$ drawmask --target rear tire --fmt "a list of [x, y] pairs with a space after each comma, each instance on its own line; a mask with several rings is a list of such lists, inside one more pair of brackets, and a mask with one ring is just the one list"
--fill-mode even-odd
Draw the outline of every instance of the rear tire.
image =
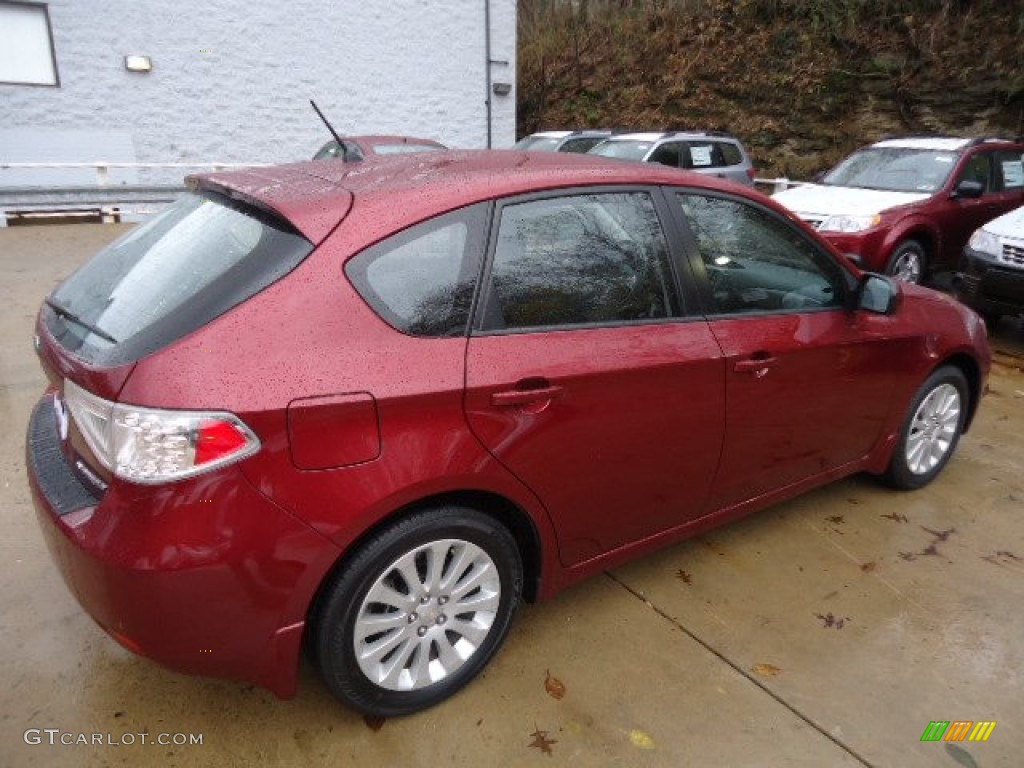
[[954, 452], [966, 420], [969, 393], [966, 379], [960, 370], [952, 366], [943, 366], [932, 373], [920, 387], [911, 402], [885, 478], [896, 488], [907, 490], [916, 489], [928, 484], [939, 474]]
[[894, 277], [899, 280], [910, 283], [918, 284], [922, 282], [927, 270], [927, 258], [923, 247], [917, 240], [906, 240], [899, 244], [894, 250], [886, 266], [886, 274]]
[[467, 684], [490, 660], [507, 634], [522, 592], [522, 563], [515, 540], [505, 527], [491, 518], [467, 508], [448, 506], [419, 511], [372, 536], [339, 571], [326, 589], [313, 625], [313, 644], [318, 666], [329, 689], [345, 703], [364, 714], [386, 717], [409, 714], [441, 702]]

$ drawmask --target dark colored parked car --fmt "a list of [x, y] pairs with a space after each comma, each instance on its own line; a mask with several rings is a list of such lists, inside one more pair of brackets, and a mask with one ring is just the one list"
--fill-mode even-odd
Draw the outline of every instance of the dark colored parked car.
[[612, 135], [612, 130], [585, 129], [572, 131], [545, 131], [531, 134], [522, 138], [513, 145], [512, 149], [559, 152], [586, 153], [594, 146]]
[[446, 150], [446, 145], [430, 139], [391, 135], [375, 135], [371, 136], [342, 136], [342, 143], [332, 139], [324, 144], [313, 156], [312, 160], [328, 160], [339, 159], [350, 162], [363, 160], [369, 157]]
[[1024, 143], [997, 139], [908, 138], [884, 140], [854, 153], [825, 175], [820, 184], [802, 185], [775, 195], [774, 199], [793, 210], [845, 253], [858, 255], [867, 269], [888, 274], [909, 282], [920, 282], [931, 269], [954, 269], [972, 232], [984, 223], [1024, 203]]
[[191, 177], [192, 193], [95, 256], [50, 295], [38, 315], [36, 346], [50, 385], [32, 414], [27, 441], [28, 472], [39, 521], [68, 586], [95, 620], [124, 646], [178, 670], [253, 681], [284, 697], [294, 694], [301, 646], [308, 645], [331, 691], [362, 712], [396, 716], [443, 700], [475, 677], [502, 643], [519, 600], [545, 599], [592, 574], [853, 472], [879, 473], [900, 489], [921, 487], [940, 473], [976, 410], [991, 363], [983, 323], [969, 308], [933, 291], [860, 272], [808, 228], [765, 197], [730, 183], [653, 164], [614, 162], [587, 156], [501, 151], [433, 153], [381, 160], [371, 166], [313, 163]]
[[957, 298], [981, 313], [991, 327], [995, 327], [1003, 315], [1024, 315], [1024, 206], [989, 222], [975, 232], [968, 242], [954, 284]]

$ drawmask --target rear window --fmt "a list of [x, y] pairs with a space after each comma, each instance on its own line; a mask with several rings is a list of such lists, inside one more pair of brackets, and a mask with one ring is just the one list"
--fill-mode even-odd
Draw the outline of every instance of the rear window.
[[487, 210], [483, 203], [428, 220], [401, 232], [367, 249], [351, 259], [345, 266], [345, 272], [363, 298], [385, 321], [402, 332], [417, 336], [440, 337], [465, 334], [482, 253], [484, 228]]
[[313, 245], [292, 230], [284, 222], [218, 194], [189, 193], [94, 256], [58, 288], [47, 301], [47, 324], [59, 343], [85, 360], [97, 365], [117, 365], [134, 361], [205, 325], [291, 271], [312, 251]]

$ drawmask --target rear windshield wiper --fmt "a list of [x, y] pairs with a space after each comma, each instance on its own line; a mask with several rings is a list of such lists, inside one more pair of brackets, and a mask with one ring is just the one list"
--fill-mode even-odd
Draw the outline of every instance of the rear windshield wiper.
[[52, 309], [57, 314], [66, 320], [78, 325], [96, 335], [113, 344], [118, 344], [118, 341], [111, 335], [94, 325], [82, 319], [72, 312], [47, 296], [43, 302]]

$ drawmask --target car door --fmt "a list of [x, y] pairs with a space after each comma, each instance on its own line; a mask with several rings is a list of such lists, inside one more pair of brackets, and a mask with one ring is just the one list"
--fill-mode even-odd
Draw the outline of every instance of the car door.
[[[984, 224], [1024, 203], [1024, 183], [1018, 173], [1021, 160], [1020, 153], [991, 150], [978, 150], [963, 163], [953, 180], [952, 197], [943, 203], [942, 222], [943, 239], [942, 248], [942, 263], [948, 266], [957, 264], [964, 247], [973, 232]], [[974, 181], [983, 185], [983, 191], [980, 197], [975, 198], [955, 196], [955, 190], [962, 181]]]
[[567, 192], [507, 201], [497, 207], [488, 271], [467, 353], [465, 409], [470, 427], [491, 453], [533, 490], [550, 513], [557, 532], [562, 563], [572, 565], [678, 525], [699, 514], [706, 503], [722, 446], [724, 414], [723, 363], [719, 347], [704, 318], [686, 317], [677, 291], [666, 235], [657, 212], [656, 191], [616, 190]]
[[897, 336], [893, 318], [849, 311], [846, 307], [853, 280], [825, 249], [776, 212], [746, 199], [701, 192], [676, 191], [674, 198], [692, 234], [693, 264], [703, 283], [710, 327], [726, 358], [726, 429], [722, 458], [710, 501], [710, 510], [732, 506], [862, 459], [879, 440], [882, 422], [889, 408], [895, 370], [911, 341]]

